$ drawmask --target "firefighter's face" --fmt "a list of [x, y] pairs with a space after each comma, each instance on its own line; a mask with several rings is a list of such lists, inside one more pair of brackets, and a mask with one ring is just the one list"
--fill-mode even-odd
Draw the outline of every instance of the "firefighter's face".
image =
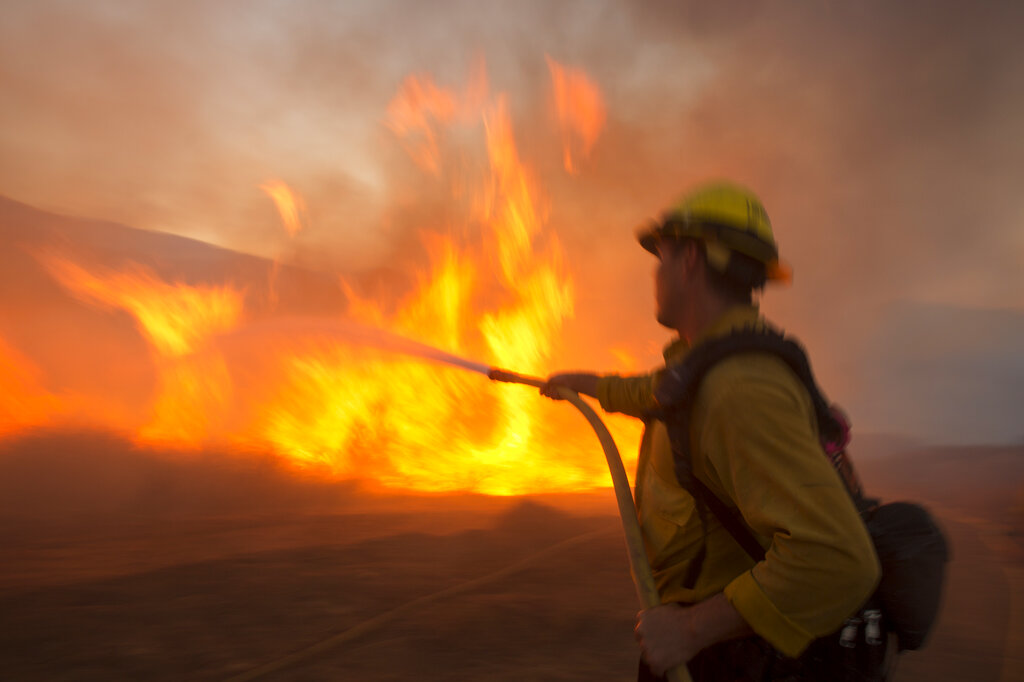
[[671, 242], [658, 242], [659, 261], [655, 273], [656, 319], [662, 326], [677, 329], [688, 299], [688, 283], [693, 271], [692, 263], [694, 259], [695, 245], [681, 245]]

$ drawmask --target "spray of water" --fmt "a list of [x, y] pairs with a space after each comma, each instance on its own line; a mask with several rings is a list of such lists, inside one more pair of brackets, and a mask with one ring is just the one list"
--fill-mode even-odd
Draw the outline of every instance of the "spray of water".
[[309, 317], [287, 317], [246, 325], [221, 337], [223, 341], [245, 340], [254, 337], [265, 339], [280, 336], [309, 339], [324, 338], [353, 345], [367, 346], [385, 351], [442, 363], [490, 376], [491, 370], [489, 366], [466, 359], [430, 346], [381, 329], [346, 320], [337, 320]]

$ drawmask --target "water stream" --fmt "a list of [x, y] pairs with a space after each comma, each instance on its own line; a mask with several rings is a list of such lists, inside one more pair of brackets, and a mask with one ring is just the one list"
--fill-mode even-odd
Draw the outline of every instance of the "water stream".
[[381, 329], [351, 321], [314, 317], [284, 317], [249, 324], [221, 336], [223, 340], [243, 340], [251, 337], [270, 338], [277, 336], [285, 336], [291, 339], [298, 338], [314, 339], [320, 337], [355, 345], [367, 346], [386, 351], [442, 363], [486, 375], [491, 371], [490, 367]]

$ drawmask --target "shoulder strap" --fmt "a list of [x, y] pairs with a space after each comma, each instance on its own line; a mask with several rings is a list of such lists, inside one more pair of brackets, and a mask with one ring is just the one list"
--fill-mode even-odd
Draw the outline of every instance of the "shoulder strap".
[[765, 558], [765, 550], [756, 539], [750, 530], [731, 507], [729, 507], [702, 482], [694, 477], [694, 487], [700, 497], [737, 542], [756, 563]]
[[693, 348], [682, 363], [666, 368], [661, 375], [655, 394], [659, 408], [653, 416], [660, 419], [682, 411], [689, 411], [706, 374], [721, 361], [732, 355], [748, 352], [766, 352], [774, 354], [786, 363], [807, 389], [812, 401], [822, 438], [828, 442], [842, 437], [844, 429], [843, 425], [832, 412], [830, 405], [817, 384], [804, 349], [796, 340], [769, 329], [754, 329], [748, 327], [725, 336], [709, 340]]

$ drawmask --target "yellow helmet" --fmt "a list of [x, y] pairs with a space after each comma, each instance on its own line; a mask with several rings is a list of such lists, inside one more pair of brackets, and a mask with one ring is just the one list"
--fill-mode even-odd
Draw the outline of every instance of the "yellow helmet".
[[742, 254], [764, 266], [766, 280], [790, 281], [792, 271], [780, 262], [770, 220], [764, 207], [755, 194], [740, 186], [724, 182], [715, 182], [698, 187], [683, 197], [663, 215], [661, 219], [642, 228], [638, 233], [640, 244], [647, 250], [656, 255], [658, 238], [696, 238], [705, 242], [709, 265], [721, 272], [729, 274], [733, 251]]

